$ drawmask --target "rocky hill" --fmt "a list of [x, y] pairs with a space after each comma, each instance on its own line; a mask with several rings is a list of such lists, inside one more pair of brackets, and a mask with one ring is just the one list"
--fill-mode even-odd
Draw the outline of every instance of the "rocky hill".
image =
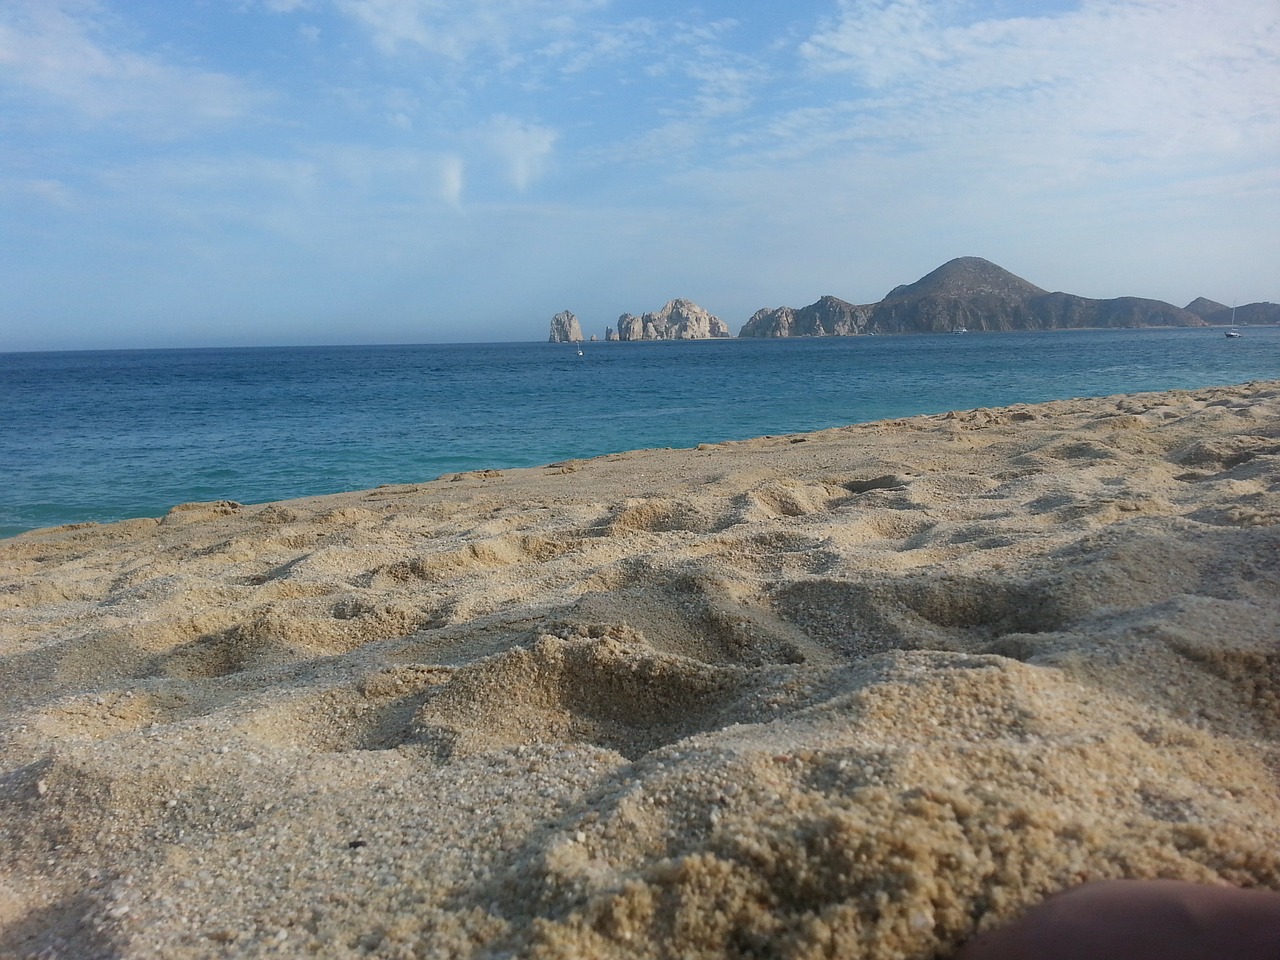
[[1186, 306], [1185, 309], [1199, 316], [1203, 319], [1208, 320], [1210, 316], [1230, 310], [1230, 308], [1225, 305], [1203, 297], [1198, 297]]
[[856, 305], [832, 296], [823, 296], [816, 303], [798, 309], [787, 307], [763, 308], [750, 318], [739, 335], [743, 337], [836, 336], [863, 334], [870, 315], [870, 308]]
[[[879, 303], [858, 306], [827, 296], [813, 305], [796, 310], [785, 307], [757, 311], [738, 335], [746, 337], [844, 335], [850, 333], [907, 333], [1145, 326], [1203, 326], [1207, 320], [1196, 313], [1161, 301], [1130, 297], [1099, 300], [1058, 292], [1051, 293], [980, 257], [961, 257], [948, 262], [912, 284], [897, 286]], [[823, 322], [823, 318], [837, 318], [839, 322]]]
[[1268, 302], [1258, 302], [1240, 305], [1234, 309], [1202, 297], [1190, 303], [1186, 309], [1202, 317], [1208, 324], [1225, 325], [1233, 323], [1240, 325], [1271, 325], [1280, 324], [1280, 304]]
[[581, 342], [584, 338], [578, 319], [572, 312], [565, 310], [555, 315], [552, 319], [550, 325], [549, 342], [557, 343], [574, 342]]
[[675, 299], [670, 301], [659, 311], [644, 314], [638, 317], [628, 313], [619, 318], [616, 332], [610, 328], [606, 338], [624, 341], [649, 340], [680, 340], [722, 338], [732, 337], [732, 332], [728, 325], [698, 305], [686, 299]]
[[1098, 300], [1061, 293], [1053, 293], [1037, 299], [1030, 304], [1038, 323], [1034, 328], [1047, 329], [1074, 328], [1169, 326], [1204, 326], [1204, 321], [1194, 314], [1163, 301], [1132, 297]]
[[897, 287], [871, 309], [871, 328], [877, 332], [948, 332], [961, 329], [1022, 329], [1035, 326], [1034, 315], [1027, 305], [1035, 299], [1046, 295], [1046, 291], [981, 258], [965, 257], [950, 261], [914, 283]]

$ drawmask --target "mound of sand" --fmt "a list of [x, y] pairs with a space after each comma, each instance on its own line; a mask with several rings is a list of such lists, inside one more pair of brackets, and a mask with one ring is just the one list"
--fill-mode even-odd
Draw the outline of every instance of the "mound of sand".
[[0, 543], [0, 955], [19, 957], [807, 957], [930, 958], [1084, 878], [1163, 877], [1280, 889], [1280, 382], [981, 410], [681, 450], [649, 451], [268, 505], [184, 504], [162, 519], [40, 531]]

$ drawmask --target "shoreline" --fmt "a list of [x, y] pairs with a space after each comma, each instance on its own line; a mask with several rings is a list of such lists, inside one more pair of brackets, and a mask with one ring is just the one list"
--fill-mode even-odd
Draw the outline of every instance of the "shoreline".
[[[24, 526], [9, 533], [0, 533], [0, 543], [19, 537], [43, 531], [80, 529], [93, 526], [102, 526], [133, 520], [161, 520], [174, 509], [196, 501], [179, 500], [175, 498], [162, 505], [154, 505], [145, 512], [105, 519], [74, 519], [63, 523], [41, 526]], [[585, 460], [627, 454], [638, 454], [653, 450], [691, 449], [695, 446], [748, 442], [758, 439], [768, 439], [774, 436], [789, 436], [870, 424], [879, 420], [858, 420], [853, 422], [809, 430], [800, 430], [784, 434], [762, 434], [731, 440], [716, 440], [672, 446], [634, 447], [576, 458]], [[379, 488], [401, 485], [421, 485], [438, 479], [451, 477], [458, 473], [477, 473], [487, 471], [511, 472], [521, 470], [536, 470], [545, 468], [545, 463], [527, 463], [511, 466], [493, 462], [480, 466], [474, 466], [461, 471], [452, 470], [436, 474], [428, 479], [400, 481], [376, 484]], [[362, 489], [353, 487], [325, 492], [299, 493], [293, 496], [271, 497], [261, 499], [235, 498], [234, 494], [222, 499], [248, 507], [298, 499], [359, 493]], [[943, 416], [966, 411], [959, 409], [905, 414], [901, 417], [891, 418]], [[1121, 394], [1098, 394], [1058, 398], [1063, 400], [1103, 399]], [[1231, 383], [1216, 383], [1195, 387], [1176, 388], [1177, 390], [1208, 389], [1235, 385]], [[824, 338], [818, 337], [799, 337], [782, 339], [806, 340], [849, 340], [855, 337]], [[295, 349], [291, 348], [243, 348], [254, 350]], [[935, 336], [928, 334], [904, 334], [894, 336]], [[1030, 331], [1044, 333], [1067, 332], [1078, 332], [1064, 330], [1060, 331]], [[1026, 401], [1030, 403], [1050, 403], [1054, 400]], [[977, 331], [992, 333], [1000, 333], [1008, 331]], [[772, 338], [747, 338], [753, 340], [776, 339]], [[996, 406], [984, 409], [1001, 409], [1000, 404]], [[547, 344], [548, 348], [560, 345]], [[638, 342], [660, 342], [656, 341], [633, 341]], [[1160, 391], [1141, 391], [1143, 393]]]
[[162, 518], [35, 530], [0, 541], [0, 694], [4, 695], [0, 952], [15, 956], [209, 957], [320, 949], [330, 956], [718, 956], [755, 949], [797, 954], [834, 948], [849, 957], [941, 956], [1055, 891], [1087, 879], [1160, 877], [1280, 889], [1280, 679], [1273, 646], [1280, 629], [1280, 380], [1241, 385], [982, 408], [675, 449], [644, 450], [256, 505], [181, 503]]

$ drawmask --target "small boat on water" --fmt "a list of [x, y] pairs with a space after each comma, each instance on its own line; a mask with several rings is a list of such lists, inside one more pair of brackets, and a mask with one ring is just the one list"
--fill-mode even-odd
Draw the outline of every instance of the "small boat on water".
[[1227, 338], [1239, 338], [1242, 336], [1236, 327], [1235, 314], [1236, 307], [1233, 304], [1231, 319], [1231, 327], [1223, 334]]

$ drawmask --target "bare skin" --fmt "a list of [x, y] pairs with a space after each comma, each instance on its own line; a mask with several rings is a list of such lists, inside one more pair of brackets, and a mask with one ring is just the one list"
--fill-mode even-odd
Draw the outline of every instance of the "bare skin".
[[1009, 925], [974, 938], [956, 954], [955, 960], [1280, 960], [1280, 893], [1170, 881], [1113, 880], [1088, 883], [1051, 897]]

